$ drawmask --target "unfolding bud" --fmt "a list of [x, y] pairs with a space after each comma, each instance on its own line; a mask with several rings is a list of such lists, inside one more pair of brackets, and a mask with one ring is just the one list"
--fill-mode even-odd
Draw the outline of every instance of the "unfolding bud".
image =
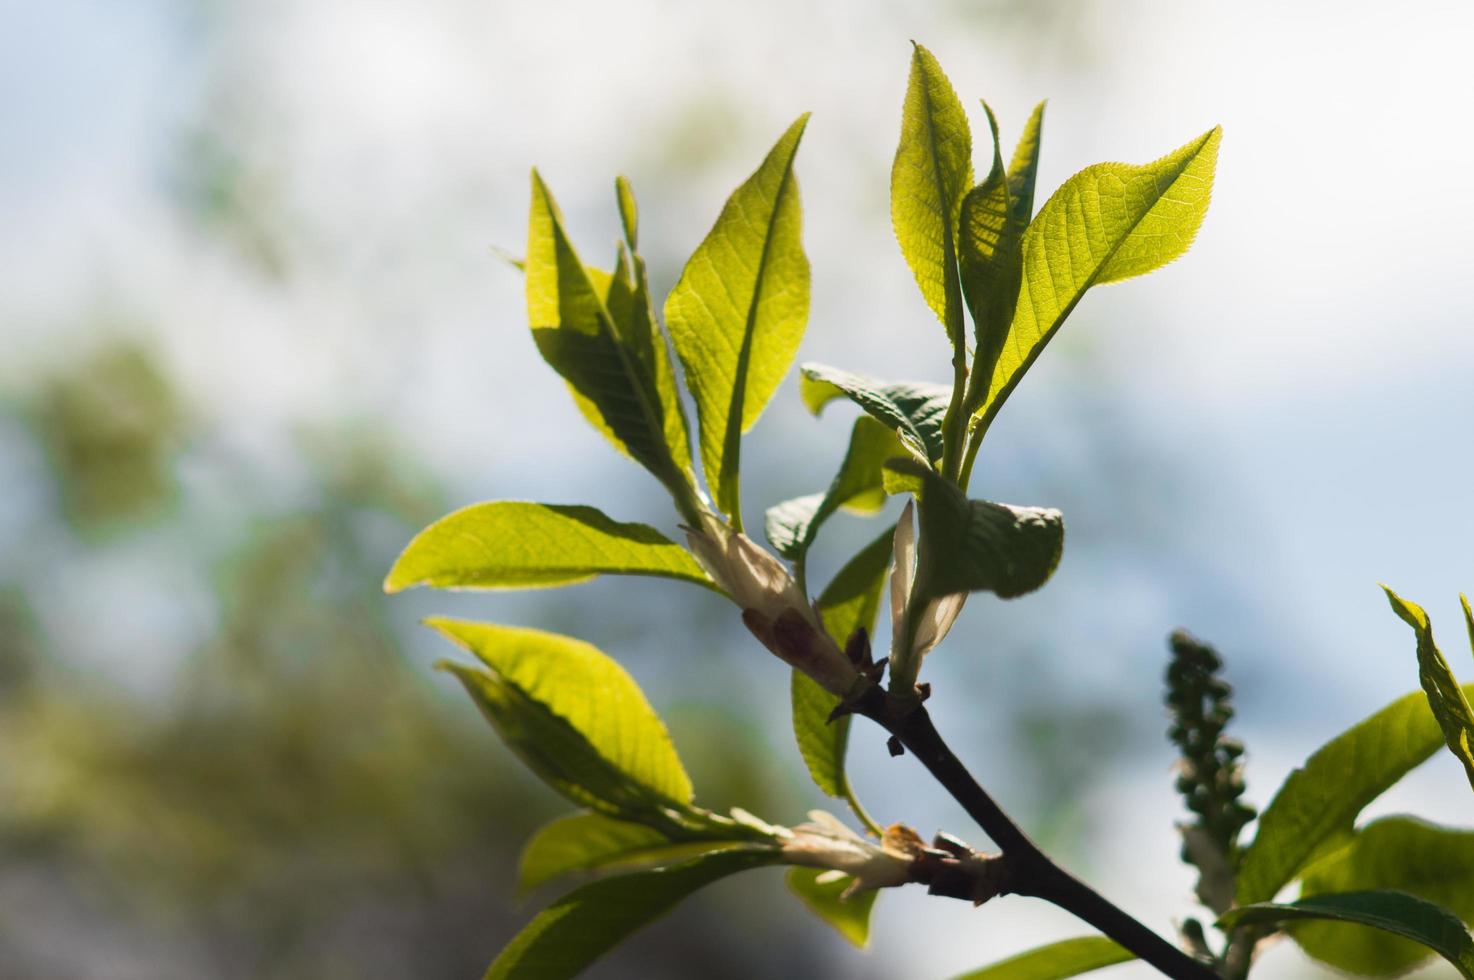
[[911, 868], [921, 849], [921, 843], [913, 831], [898, 825], [888, 829], [879, 844], [864, 838], [828, 812], [816, 810], [809, 812], [810, 822], [792, 828], [792, 836], [783, 842], [783, 855], [787, 863], [842, 873], [854, 879], [842, 899], [860, 891], [903, 885], [911, 880]]
[[743, 622], [759, 641], [788, 664], [805, 673], [830, 692], [841, 696], [848, 694], [861, 676], [856, 666], [827, 633], [816, 611], [781, 561], [745, 535], [712, 519], [701, 529], [686, 528], [689, 548], [702, 566], [742, 610]]
[[[913, 520], [914, 502], [908, 502], [897, 524], [894, 540], [894, 563], [891, 580], [891, 606], [893, 630], [892, 657], [901, 652], [907, 608], [910, 602], [916, 574], [916, 532]], [[911, 629], [912, 640], [905, 656], [917, 661], [943, 640], [959, 616], [968, 594], [962, 592], [931, 599], [917, 614], [917, 618]]]

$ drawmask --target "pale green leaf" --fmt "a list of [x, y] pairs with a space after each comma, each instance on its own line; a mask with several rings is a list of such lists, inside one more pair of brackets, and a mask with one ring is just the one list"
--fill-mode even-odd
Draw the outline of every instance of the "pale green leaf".
[[1431, 708], [1443, 731], [1446, 745], [1464, 767], [1470, 783], [1474, 788], [1474, 711], [1447, 662], [1436, 646], [1429, 618], [1422, 608], [1397, 596], [1391, 589], [1383, 586], [1394, 612], [1414, 629], [1417, 639], [1417, 653], [1420, 681]]
[[965, 410], [972, 413], [986, 392], [987, 382], [999, 357], [1013, 317], [1022, 276], [1021, 239], [1029, 218], [1012, 207], [1010, 183], [999, 152], [998, 127], [992, 110], [984, 103], [993, 140], [993, 165], [985, 181], [967, 193], [962, 206], [959, 248], [963, 288], [974, 323], [976, 347]]
[[578, 888], [541, 912], [503, 949], [485, 973], [486, 980], [568, 980], [635, 931], [668, 912], [677, 903], [704, 886], [732, 874], [781, 862], [777, 849], [749, 848], [710, 853], [668, 868], [660, 868], [599, 880]]
[[418, 585], [446, 588], [528, 588], [558, 586], [586, 581], [600, 574], [647, 575], [689, 581], [711, 588], [717, 588], [690, 553], [645, 524], [616, 522], [592, 507], [505, 501], [473, 505], [452, 513], [420, 532], [400, 555], [383, 584], [386, 591], [395, 592]]
[[631, 326], [613, 317], [606, 306], [607, 292], [617, 277], [584, 267], [563, 227], [561, 213], [540, 176], [534, 170], [525, 273], [528, 314], [535, 341], [544, 359], [565, 379], [582, 414], [620, 450], [639, 462], [677, 494], [688, 492], [689, 460], [673, 450], [666, 434], [673, 426], [665, 416], [656, 376], [631, 344], [638, 339], [623, 334]]
[[625, 239], [632, 252], [638, 250], [638, 209], [632, 186], [628, 179], [622, 175], [616, 178], [616, 197]]
[[953, 980], [1062, 980], [1105, 967], [1133, 960], [1135, 956], [1114, 941], [1099, 935], [1064, 940], [1034, 949], [986, 967], [958, 976]]
[[[1443, 906], [1466, 922], [1474, 921], [1474, 831], [1448, 829], [1407, 817], [1392, 817], [1376, 821], [1357, 832], [1350, 845], [1309, 869], [1302, 879], [1301, 896], [1364, 890], [1397, 890]], [[1306, 953], [1336, 968], [1365, 975], [1386, 976], [1404, 973], [1432, 955], [1426, 947], [1386, 933], [1327, 921], [1305, 921], [1287, 929]]]
[[788, 870], [785, 880], [789, 889], [804, 905], [852, 944], [862, 949], [868, 946], [871, 911], [880, 892], [875, 889], [859, 892], [843, 899], [842, 894], [853, 884], [854, 879], [841, 873], [803, 867], [793, 867]]
[[1440, 728], [1420, 691], [1401, 698], [1331, 740], [1289, 775], [1260, 817], [1255, 839], [1242, 856], [1236, 898], [1241, 906], [1267, 901], [1302, 871], [1324, 841], [1336, 834], [1348, 834], [1363, 807], [1436, 752], [1442, 743]]
[[1277, 925], [1307, 920], [1328, 920], [1375, 928], [1419, 943], [1451, 962], [1467, 980], [1474, 980], [1474, 940], [1458, 917], [1438, 905], [1400, 891], [1380, 890], [1318, 895], [1287, 904], [1260, 903], [1230, 910], [1219, 922], [1221, 928], [1233, 929], [1256, 925]]
[[740, 527], [739, 455], [741, 434], [752, 428], [791, 364], [806, 325], [809, 306], [809, 266], [801, 244], [801, 207], [792, 163], [809, 116], [803, 115], [785, 132], [755, 173], [730, 196], [713, 228], [691, 257], [665, 305], [665, 317], [697, 407], [703, 466], [717, 505]]
[[543, 631], [437, 618], [425, 622], [476, 656], [490, 669], [483, 670], [452, 664], [446, 666], [458, 676], [509, 747], [544, 780], [575, 803], [614, 816], [635, 816], [690, 804], [693, 789], [665, 727], [632, 678], [616, 662], [588, 643]]
[[[791, 695], [793, 725], [798, 746], [814, 782], [824, 793], [837, 798], [849, 798], [851, 792], [844, 764], [851, 718], [847, 716], [828, 721], [840, 699], [802, 672], [795, 670], [792, 675]], [[894, 529], [889, 528], [847, 562], [816, 601], [826, 629], [842, 650], [857, 628], [873, 631], [886, 578]]]
[[766, 537], [780, 555], [794, 561], [802, 561], [823, 523], [842, 507], [860, 513], [874, 513], [882, 507], [886, 498], [882, 483], [882, 465], [886, 459], [904, 454], [905, 449], [893, 430], [867, 416], [861, 416], [856, 420], [845, 456], [837, 474], [826, 492], [793, 499], [774, 506], [767, 511], [765, 525]]
[[914, 460], [894, 459], [886, 467], [921, 481], [920, 537], [927, 549], [919, 558], [915, 588], [926, 600], [959, 593], [989, 591], [1007, 600], [1039, 589], [1052, 575], [1062, 557], [1064, 529], [1062, 514], [1055, 509], [1015, 506], [970, 499], [956, 486]]
[[980, 411], [989, 422], [1090, 286], [1118, 281], [1149, 272], [1181, 256], [1189, 247], [1207, 212], [1221, 131], [1217, 128], [1157, 161], [1143, 166], [1109, 163], [1089, 167], [1067, 180], [1042, 208], [1022, 236], [1023, 283], [1014, 317]]
[[831, 401], [840, 397], [846, 397], [889, 429], [895, 431], [912, 452], [935, 464], [941, 460], [943, 449], [942, 426], [953, 390], [948, 386], [922, 382], [884, 383], [868, 377], [819, 364], [809, 363], [801, 367], [800, 394], [807, 408], [816, 415]]
[[624, 868], [640, 865], [677, 863], [708, 852], [743, 846], [742, 842], [710, 840], [674, 840], [666, 834], [649, 826], [616, 819], [597, 813], [580, 813], [558, 819], [544, 826], [529, 841], [522, 852], [518, 875], [519, 890], [524, 894], [556, 878], [573, 873]]
[[904, 104], [900, 139], [891, 174], [891, 218], [897, 239], [924, 297], [946, 329], [955, 351], [964, 350], [962, 303], [956, 248], [959, 211], [972, 182], [970, 130], [963, 107], [937, 61], [926, 48], [915, 44]]

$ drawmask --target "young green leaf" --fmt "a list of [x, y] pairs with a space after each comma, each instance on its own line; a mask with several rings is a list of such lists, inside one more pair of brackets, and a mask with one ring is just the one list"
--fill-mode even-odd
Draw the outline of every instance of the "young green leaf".
[[1334, 738], [1289, 775], [1260, 817], [1255, 839], [1245, 852], [1240, 866], [1237, 895], [1240, 906], [1267, 901], [1302, 871], [1324, 841], [1336, 834], [1349, 834], [1356, 817], [1365, 806], [1435, 752], [1442, 743], [1441, 732], [1422, 693], [1416, 691], [1401, 698]]
[[[668, 417], [672, 405], [663, 398], [651, 355], [643, 358], [638, 346], [652, 347], [649, 336], [640, 339], [641, 330], [653, 331], [612, 315], [605, 302], [615, 282], [630, 290], [626, 278], [586, 269], [563, 228], [561, 213], [541, 177], [534, 170], [526, 266], [526, 291], [529, 319], [535, 341], [544, 359], [565, 379], [583, 416], [619, 449], [643, 465], [682, 502], [691, 497], [689, 451], [680, 440], [671, 439], [679, 421]], [[635, 304], [626, 305], [634, 316]]]
[[809, 263], [802, 250], [800, 201], [792, 163], [809, 116], [803, 115], [783, 134], [756, 172], [731, 195], [712, 229], [692, 256], [666, 302], [665, 317], [697, 406], [703, 467], [719, 508], [741, 529], [739, 478], [740, 435], [752, 428], [790, 366], [806, 325], [809, 306]]
[[[1430, 621], [1422, 608], [1397, 596], [1391, 589], [1383, 586], [1394, 612], [1415, 630], [1420, 681], [1429, 703], [1442, 729], [1447, 746], [1463, 765], [1470, 783], [1474, 788], [1474, 711], [1445, 659], [1435, 644]], [[1465, 601], [1466, 617], [1469, 612]]]
[[[815, 784], [831, 797], [850, 799], [854, 797], [845, 770], [845, 755], [851, 718], [846, 716], [830, 721], [830, 716], [840, 700], [802, 672], [793, 671], [791, 688], [793, 725], [798, 746]], [[826, 629], [842, 649], [857, 628], [873, 631], [889, 564], [893, 528], [889, 528], [855, 555], [840, 571], [820, 595], [817, 602]]]
[[[1448, 829], [1407, 817], [1391, 817], [1374, 822], [1359, 831], [1349, 846], [1310, 868], [1302, 879], [1301, 896], [1354, 891], [1388, 889], [1404, 892], [1443, 906], [1466, 922], [1474, 920], [1474, 832]], [[1427, 948], [1389, 934], [1328, 921], [1304, 921], [1287, 929], [1305, 952], [1335, 968], [1365, 975], [1390, 976], [1408, 971], [1431, 956]]]
[[1011, 208], [1014, 221], [1027, 227], [1033, 215], [1033, 204], [1041, 144], [1042, 126], [1045, 105], [1042, 101], [1033, 110], [1016, 147], [1007, 172]]
[[475, 655], [490, 669], [483, 670], [447, 663], [510, 748], [546, 782], [575, 803], [612, 816], [636, 817], [690, 804], [693, 789], [665, 727], [631, 677], [616, 662], [588, 643], [546, 632], [433, 617], [425, 623]]
[[625, 239], [632, 253], [638, 249], [638, 209], [632, 186], [628, 179], [622, 175], [616, 178], [616, 197]]
[[383, 585], [391, 593], [419, 585], [446, 588], [530, 588], [560, 586], [586, 581], [600, 574], [646, 575], [690, 581], [715, 590], [716, 586], [690, 553], [645, 524], [616, 522], [592, 507], [505, 501], [473, 505], [448, 515], [421, 531], [400, 554]]
[[802, 562], [813, 542], [821, 525], [840, 508], [867, 514], [875, 513], [883, 506], [886, 496], [882, 483], [882, 465], [886, 459], [904, 454], [905, 450], [895, 432], [867, 416], [861, 416], [856, 420], [845, 456], [837, 474], [826, 492], [792, 499], [774, 506], [767, 511], [765, 525], [766, 537], [779, 554], [795, 562]]
[[844, 899], [843, 894], [856, 880], [839, 872], [803, 867], [791, 867], [784, 878], [788, 888], [803, 904], [855, 946], [862, 949], [868, 946], [871, 911], [879, 894], [879, 889], [861, 891]]
[[832, 399], [846, 397], [889, 429], [895, 431], [911, 452], [935, 465], [941, 461], [943, 450], [943, 423], [952, 392], [947, 386], [921, 382], [884, 383], [871, 378], [823, 365], [809, 363], [801, 367], [800, 393], [806, 407], [817, 416]]
[[1307, 920], [1327, 920], [1376, 928], [1421, 944], [1452, 963], [1467, 980], [1474, 980], [1474, 939], [1457, 916], [1438, 905], [1399, 891], [1376, 890], [1319, 895], [1287, 904], [1262, 903], [1232, 909], [1219, 920], [1220, 928], [1231, 929], [1255, 925], [1276, 925]]
[[1062, 556], [1064, 529], [1062, 514], [1054, 509], [1014, 506], [969, 499], [956, 486], [913, 460], [894, 459], [886, 467], [921, 482], [921, 539], [931, 551], [920, 556], [915, 588], [928, 600], [958, 593], [990, 591], [1005, 599], [1021, 596], [1040, 588], [1052, 575]]
[[1113, 941], [1102, 936], [1089, 936], [1065, 940], [1033, 949], [987, 967], [958, 976], [953, 980], [1060, 980], [1135, 959], [1131, 953]]
[[1189, 247], [1207, 212], [1221, 131], [1216, 128], [1159, 160], [1143, 166], [1108, 163], [1091, 166], [1068, 180], [1043, 207], [1022, 236], [1023, 283], [1013, 321], [980, 409], [986, 426], [1090, 286], [1119, 281], [1149, 272], [1181, 256]]
[[963, 290], [974, 322], [976, 348], [964, 409], [971, 414], [982, 400], [1012, 321], [1022, 277], [1020, 240], [1029, 220], [1014, 207], [1008, 175], [1004, 170], [999, 147], [997, 122], [991, 109], [984, 103], [990, 126], [994, 150], [992, 168], [984, 182], [971, 190], [963, 200], [959, 246]]
[[485, 980], [568, 980], [635, 931], [669, 911], [675, 904], [706, 885], [738, 872], [779, 863], [782, 855], [775, 849], [749, 847], [707, 854], [674, 866], [643, 871], [595, 881], [568, 894], [537, 915], [499, 954], [485, 973]]
[[527, 843], [520, 860], [518, 878], [519, 891], [524, 894], [556, 878], [572, 873], [621, 868], [639, 864], [672, 864], [712, 851], [744, 846], [741, 841], [697, 840], [674, 840], [667, 834], [646, 825], [619, 820], [597, 813], [580, 813], [558, 819], [544, 826]]
[[957, 357], [965, 356], [962, 299], [957, 260], [958, 217], [962, 202], [972, 183], [970, 130], [962, 105], [934, 56], [926, 48], [915, 44], [903, 110], [901, 135], [891, 174], [891, 213], [893, 226], [903, 254], [927, 302], [944, 325]]

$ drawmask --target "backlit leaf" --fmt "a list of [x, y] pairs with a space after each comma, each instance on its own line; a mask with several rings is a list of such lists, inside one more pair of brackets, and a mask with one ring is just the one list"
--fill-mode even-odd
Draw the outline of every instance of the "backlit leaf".
[[959, 247], [963, 288], [974, 323], [976, 346], [966, 411], [973, 411], [984, 394], [1012, 322], [1022, 276], [1020, 240], [1029, 219], [1012, 206], [1010, 183], [999, 152], [997, 123], [991, 109], [984, 102], [993, 140], [993, 165], [986, 179], [967, 194], [962, 205]]
[[575, 639], [541, 631], [433, 617], [427, 624], [478, 657], [488, 670], [447, 663], [510, 748], [539, 776], [575, 803], [613, 816], [645, 814], [691, 803], [692, 787], [665, 727], [631, 677], [616, 662], [591, 645]]
[[638, 929], [668, 912], [678, 902], [709, 883], [742, 871], [779, 863], [782, 855], [775, 849], [745, 848], [707, 854], [668, 868], [660, 868], [599, 880], [576, 889], [537, 915], [500, 953], [485, 973], [485, 980], [565, 980], [572, 977]]
[[572, 873], [627, 867], [638, 864], [674, 864], [707, 852], [743, 846], [742, 842], [706, 840], [674, 841], [664, 833], [646, 825], [619, 820], [596, 813], [580, 813], [555, 820], [539, 830], [524, 848], [519, 865], [519, 891], [526, 893], [553, 879]]
[[801, 367], [800, 394], [806, 406], [816, 416], [830, 400], [846, 397], [889, 429], [896, 432], [911, 451], [935, 464], [941, 460], [943, 448], [942, 426], [951, 396], [951, 387], [923, 382], [884, 383], [871, 378], [823, 365], [809, 363]]
[[419, 585], [446, 588], [529, 588], [559, 586], [586, 581], [600, 574], [646, 575], [690, 581], [711, 588], [717, 588], [690, 553], [645, 524], [616, 522], [592, 507], [504, 501], [473, 505], [446, 516], [419, 533], [399, 556], [385, 581], [384, 587], [389, 593]]
[[691, 257], [665, 305], [665, 318], [698, 410], [701, 451], [705, 473], [719, 507], [740, 526], [739, 460], [741, 435], [753, 426], [790, 366], [806, 325], [809, 306], [809, 266], [801, 244], [801, 207], [792, 163], [809, 116], [803, 115], [785, 132], [755, 173], [730, 196], [713, 228]]
[[1446, 745], [1464, 767], [1470, 783], [1474, 788], [1474, 711], [1443, 656], [1436, 646], [1429, 618], [1420, 606], [1402, 599], [1383, 585], [1394, 612], [1414, 629], [1417, 639], [1417, 653], [1420, 683], [1443, 732]]
[[845, 899], [840, 896], [855, 882], [851, 876], [805, 867], [793, 867], [788, 870], [785, 880], [789, 889], [803, 904], [855, 946], [863, 949], [868, 946], [870, 917], [880, 890], [872, 889], [856, 893]]
[[1135, 956], [1113, 941], [1100, 935], [1065, 940], [1033, 949], [987, 967], [958, 976], [953, 980], [1062, 980], [1105, 967], [1132, 960]]
[[1263, 903], [1232, 909], [1220, 919], [1220, 928], [1233, 928], [1254, 925], [1274, 925], [1310, 920], [1327, 920], [1375, 928], [1419, 943], [1451, 962], [1467, 980], [1474, 980], [1474, 939], [1459, 919], [1441, 906], [1400, 891], [1380, 890], [1318, 895], [1287, 904]]

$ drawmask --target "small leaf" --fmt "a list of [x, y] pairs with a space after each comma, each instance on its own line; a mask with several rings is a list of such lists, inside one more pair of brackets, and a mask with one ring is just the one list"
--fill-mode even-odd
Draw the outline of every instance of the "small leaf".
[[538, 914], [501, 952], [485, 973], [485, 980], [565, 980], [572, 977], [638, 929], [661, 916], [687, 896], [713, 881], [743, 871], [779, 863], [782, 857], [776, 849], [748, 848], [710, 853], [674, 866], [603, 879], [580, 887]]
[[992, 134], [994, 151], [992, 169], [984, 182], [971, 190], [963, 201], [959, 247], [963, 288], [974, 323], [976, 347], [965, 410], [972, 413], [983, 397], [1012, 322], [1022, 278], [1021, 238], [1029, 219], [1013, 207], [1009, 178], [1003, 167], [998, 142], [998, 126], [992, 110], [984, 103]]
[[[1391, 589], [1383, 586], [1394, 612], [1414, 629], [1417, 639], [1417, 653], [1420, 681], [1429, 703], [1443, 731], [1445, 742], [1450, 750], [1463, 765], [1470, 783], [1474, 788], [1474, 711], [1445, 659], [1435, 644], [1430, 621], [1422, 608], [1397, 596]], [[1465, 599], [1466, 617], [1468, 611]]]
[[970, 132], [964, 108], [935, 58], [926, 48], [915, 44], [903, 110], [901, 135], [891, 174], [891, 213], [893, 226], [903, 254], [927, 302], [943, 324], [955, 351], [964, 351], [962, 304], [956, 249], [959, 209], [972, 181]]
[[1327, 920], [1376, 928], [1421, 944], [1451, 962], [1467, 980], [1474, 980], [1474, 940], [1460, 920], [1441, 906], [1399, 891], [1377, 890], [1318, 895], [1288, 904], [1260, 903], [1230, 910], [1219, 922], [1220, 928], [1231, 929], [1254, 925], [1273, 925], [1308, 920]]
[[715, 589], [716, 585], [688, 552], [647, 525], [616, 522], [592, 507], [505, 501], [473, 505], [452, 513], [420, 532], [399, 556], [384, 583], [385, 591], [395, 592], [418, 585], [446, 588], [530, 588], [560, 586], [586, 581], [600, 574], [647, 575], [689, 581]]
[[886, 459], [902, 454], [905, 450], [894, 431], [866, 416], [856, 419], [845, 456], [838, 473], [825, 493], [809, 495], [783, 502], [769, 509], [766, 516], [765, 529], [769, 541], [781, 556], [797, 562], [802, 561], [813, 542], [821, 525], [841, 507], [863, 513], [874, 513], [883, 506], [886, 496], [882, 483], [883, 464]]
[[921, 539], [931, 551], [920, 555], [916, 584], [927, 600], [960, 593], [990, 591], [1005, 599], [1018, 597], [1038, 589], [1051, 577], [1062, 556], [1064, 529], [1062, 514], [1054, 509], [1014, 506], [969, 499], [957, 487], [928, 468], [908, 459], [891, 460], [886, 466], [922, 481], [920, 513]]
[[598, 813], [580, 813], [558, 819], [542, 827], [525, 846], [519, 863], [518, 890], [524, 894], [554, 879], [571, 873], [629, 867], [636, 864], [675, 863], [709, 852], [743, 846], [741, 842], [705, 840], [674, 841], [664, 833], [646, 825], [614, 819]]
[[447, 663], [508, 745], [535, 773], [576, 804], [613, 816], [636, 816], [690, 804], [693, 789], [664, 725], [632, 678], [613, 660], [588, 643], [542, 631], [438, 618], [425, 623], [477, 656], [489, 671]]
[[673, 427], [649, 361], [636, 350], [640, 339], [625, 332], [639, 332], [630, 324], [613, 316], [605, 304], [609, 290], [617, 284], [628, 288], [624, 278], [584, 267], [563, 227], [561, 213], [541, 177], [534, 170], [526, 270], [526, 290], [529, 320], [537, 347], [546, 361], [565, 379], [582, 414], [619, 449], [643, 465], [676, 494], [689, 493], [689, 456], [673, 450], [666, 433]]
[[868, 377], [813, 363], [801, 366], [800, 396], [811, 412], [817, 415], [828, 402], [840, 397], [847, 397], [871, 416], [898, 434], [912, 452], [936, 465], [941, 459], [943, 448], [942, 424], [952, 395], [948, 386], [922, 382], [884, 383]]
[[632, 252], [638, 249], [638, 209], [632, 186], [628, 179], [622, 175], [616, 178], [616, 197], [625, 239]]
[[782, 136], [757, 171], [730, 196], [713, 228], [692, 256], [665, 304], [665, 317], [697, 406], [703, 466], [718, 506], [741, 528], [738, 476], [741, 434], [752, 428], [791, 364], [806, 325], [809, 307], [809, 265], [801, 244], [801, 207], [792, 163], [809, 116], [801, 116]]
[[1216, 128], [1159, 160], [1143, 166], [1109, 163], [1094, 165], [1068, 179], [1043, 207], [1022, 236], [1023, 285], [1013, 321], [980, 411], [989, 422], [1089, 287], [1148, 273], [1181, 256], [1190, 246], [1207, 212], [1221, 131]]
[[[1392, 817], [1373, 822], [1358, 832], [1350, 845], [1309, 869], [1302, 880], [1301, 897], [1340, 892], [1389, 889], [1404, 892], [1443, 906], [1466, 922], [1474, 919], [1474, 832], [1448, 829], [1407, 817]], [[1431, 956], [1427, 948], [1391, 935], [1333, 922], [1309, 921], [1289, 927], [1290, 933], [1305, 952], [1335, 968], [1365, 975], [1390, 976], [1410, 970]]]
[[1007, 172], [1011, 207], [1016, 221], [1027, 227], [1033, 215], [1033, 206], [1041, 142], [1041, 135], [1045, 103], [1041, 101], [1032, 112], [1016, 147]]
[[[849, 798], [850, 789], [845, 767], [845, 756], [851, 719], [847, 716], [830, 721], [829, 717], [841, 699], [801, 672], [793, 671], [791, 689], [793, 725], [798, 746], [814, 782], [824, 793], [837, 798]], [[826, 629], [842, 649], [856, 629], [862, 627], [873, 633], [890, 558], [893, 529], [888, 529], [848, 561], [816, 601]]]
[[1423, 695], [1417, 691], [1401, 698], [1334, 738], [1289, 775], [1260, 817], [1255, 839], [1243, 854], [1236, 897], [1241, 906], [1267, 901], [1304, 869], [1324, 841], [1338, 834], [1349, 834], [1357, 816], [1366, 805], [1437, 751], [1442, 742], [1441, 733]]
[[1135, 958], [1131, 953], [1113, 941], [1102, 936], [1089, 936], [1065, 940], [1036, 948], [990, 966], [958, 976], [953, 980], [1062, 980], [1105, 967], [1129, 961]]
[[807, 908], [837, 931], [852, 944], [861, 949], [868, 947], [870, 918], [879, 890], [875, 889], [859, 892], [842, 899], [843, 893], [853, 884], [855, 879], [842, 873], [804, 867], [791, 867], [787, 873], [785, 880], [789, 889]]

